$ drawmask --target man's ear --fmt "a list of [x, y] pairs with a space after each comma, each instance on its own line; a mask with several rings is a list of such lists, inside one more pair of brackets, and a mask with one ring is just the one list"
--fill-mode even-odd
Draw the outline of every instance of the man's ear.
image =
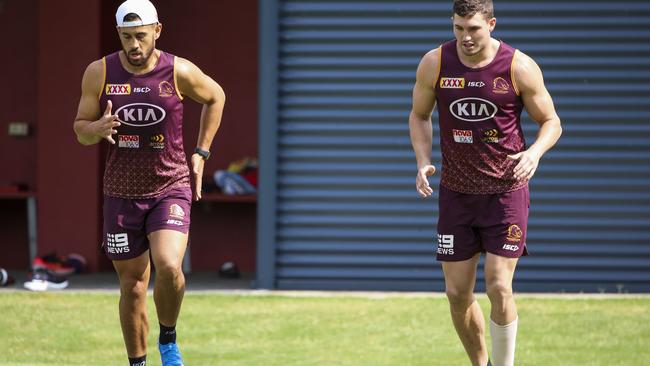
[[495, 28], [497, 20], [495, 17], [492, 18], [488, 20], [489, 27], [489, 31], [492, 32]]
[[162, 23], [157, 23], [154, 30], [154, 39], [157, 40], [160, 36], [162, 29]]

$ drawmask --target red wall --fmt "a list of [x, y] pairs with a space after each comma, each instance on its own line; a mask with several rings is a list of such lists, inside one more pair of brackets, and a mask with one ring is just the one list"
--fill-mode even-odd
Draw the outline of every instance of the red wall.
[[[118, 49], [119, 43], [115, 30], [114, 13], [122, 0], [69, 0], [64, 8], [56, 1], [21, 0], [4, 2], [0, 14], [0, 50], [21, 50], [0, 58], [0, 78], [10, 87], [0, 88], [0, 168], [0, 185], [9, 182], [26, 182], [38, 191], [38, 229], [39, 255], [54, 251], [63, 254], [76, 252], [86, 256], [92, 270], [106, 270], [112, 267], [97, 249], [101, 237], [101, 171], [104, 163], [101, 147], [83, 147], [76, 142], [71, 128], [79, 97], [81, 77], [88, 63]], [[230, 161], [245, 156], [257, 157], [257, 0], [243, 0], [235, 2], [190, 0], [180, 1], [155, 1], [164, 30], [156, 47], [191, 60], [225, 89], [227, 100], [222, 125], [212, 147], [213, 156], [206, 165], [207, 178], [214, 170], [225, 168]], [[255, 205], [248, 203], [211, 203], [206, 206], [195, 205], [190, 239], [194, 270], [215, 270], [223, 260], [236, 260], [242, 270], [253, 271], [255, 251]], [[0, 265], [9, 268], [24, 268], [27, 252], [23, 202], [1, 202], [0, 207], [0, 233], [13, 240], [0, 259]], [[201, 105], [185, 99], [185, 151], [192, 152], [196, 142]], [[37, 135], [24, 139], [9, 138], [6, 134], [8, 122], [16, 120], [33, 123]], [[70, 20], [70, 9], [75, 9], [74, 18], [85, 19], [83, 28]]]
[[[38, 245], [40, 254], [56, 251], [60, 255], [76, 252], [86, 257], [89, 263], [90, 270], [97, 270], [98, 250], [100, 233], [97, 216], [100, 209], [98, 194], [100, 186], [99, 173], [99, 152], [97, 147], [84, 147], [77, 143], [72, 127], [79, 100], [82, 75], [87, 65], [98, 56], [100, 50], [98, 41], [100, 29], [98, 23], [91, 21], [99, 16], [99, 0], [68, 0], [65, 7], [55, 1], [40, 0], [38, 10], [39, 38], [36, 44], [38, 48], [37, 111], [38, 128], [37, 145], [38, 227]], [[84, 19], [83, 28], [71, 18], [70, 9], [74, 9], [74, 19]]]
[[7, 269], [26, 269], [29, 264], [28, 242], [26, 216], [26, 204], [24, 200], [0, 200], [0, 232], [2, 235], [2, 239], [0, 259], [0, 267]]
[[[25, 47], [25, 45], [35, 45], [38, 38], [37, 17], [30, 15], [37, 4], [36, 0], [3, 2], [0, 11], [0, 42], [2, 53], [0, 60], [0, 122], [0, 187], [16, 183], [27, 184], [31, 190], [35, 190], [36, 178], [36, 140], [33, 134], [26, 138], [9, 137], [7, 133], [9, 122], [14, 121], [28, 122], [33, 129], [36, 122], [35, 93], [37, 84], [36, 80], [37, 66], [36, 47]], [[0, 234], [2, 238], [2, 250], [0, 256], [0, 267], [12, 269], [25, 268], [28, 264], [26, 209], [25, 200], [2, 200], [0, 204]]]
[[38, 2], [33, 0], [3, 2], [0, 11], [0, 43], [2, 52], [0, 58], [0, 80], [2, 84], [0, 88], [0, 168], [0, 186], [12, 183], [27, 183], [30, 189], [35, 189], [36, 179], [36, 141], [34, 136], [23, 138], [10, 137], [7, 133], [9, 122], [14, 121], [28, 122], [34, 128], [37, 121], [36, 101], [37, 75], [38, 70], [36, 45], [38, 38], [37, 18], [33, 14]]
[[[159, 16], [163, 26], [163, 32], [158, 43], [159, 47], [191, 61], [218, 82], [226, 92], [227, 100], [221, 126], [212, 146], [213, 156], [206, 166], [206, 175], [210, 177], [215, 170], [227, 167], [228, 163], [243, 156], [257, 157], [257, 68], [258, 64], [257, 55], [258, 46], [257, 37], [257, 0], [223, 1], [195, 1], [157, 1]], [[192, 213], [192, 226], [190, 236], [190, 248], [193, 270], [215, 270], [223, 261], [234, 260], [242, 271], [253, 272], [255, 268], [255, 203], [207, 203], [194, 205]], [[186, 98], [184, 134], [186, 151], [192, 151], [196, 145], [201, 105]]]
[[[96, 261], [97, 226], [95, 218], [97, 208], [97, 149], [81, 151], [73, 141], [72, 124], [77, 104], [81, 74], [86, 62], [98, 53], [96, 42], [99, 27], [87, 26], [81, 31], [77, 25], [68, 21], [70, 12], [53, 1], [4, 1], [0, 14], [0, 49], [5, 51], [0, 59], [0, 74], [4, 85], [0, 90], [0, 129], [0, 184], [16, 182], [28, 183], [29, 189], [38, 193], [38, 224], [39, 250], [41, 254], [56, 251], [62, 254], [74, 251], [86, 256], [94, 269]], [[4, 223], [1, 229], [3, 238], [14, 238], [8, 242], [3, 241], [3, 254], [0, 258], [0, 265], [10, 268], [26, 268], [28, 263], [26, 225], [24, 202], [5, 202], [0, 205], [0, 219]], [[76, 9], [75, 16], [87, 19], [97, 18], [99, 1], [76, 0], [66, 3]], [[11, 121], [28, 121], [33, 132], [29, 138], [14, 138], [6, 136], [7, 124]], [[21, 223], [10, 224], [19, 218]]]

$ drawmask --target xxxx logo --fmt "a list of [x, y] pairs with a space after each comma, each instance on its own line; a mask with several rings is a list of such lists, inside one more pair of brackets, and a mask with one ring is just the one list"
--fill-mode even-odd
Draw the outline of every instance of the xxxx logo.
[[463, 78], [448, 78], [444, 77], [440, 79], [440, 87], [443, 88], [461, 89], [464, 88], [465, 84], [465, 79]]
[[131, 88], [130, 84], [107, 84], [106, 87], [105, 94], [108, 95], [127, 95], [131, 94]]

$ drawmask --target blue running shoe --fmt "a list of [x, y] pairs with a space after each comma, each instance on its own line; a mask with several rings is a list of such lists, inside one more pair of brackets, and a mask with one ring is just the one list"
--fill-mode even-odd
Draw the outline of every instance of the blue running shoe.
[[157, 344], [160, 352], [162, 364], [164, 366], [184, 366], [178, 347], [175, 343], [170, 343], [166, 344]]

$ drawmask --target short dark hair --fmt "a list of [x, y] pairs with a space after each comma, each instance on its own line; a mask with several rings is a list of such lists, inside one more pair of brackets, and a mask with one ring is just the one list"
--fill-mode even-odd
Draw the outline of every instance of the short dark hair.
[[123, 21], [128, 22], [139, 20], [141, 20], [141, 18], [135, 13], [129, 13], [124, 16]]
[[469, 17], [473, 16], [478, 13], [483, 14], [486, 19], [490, 19], [494, 17], [494, 13], [493, 4], [492, 0], [453, 0], [453, 9], [454, 13], [462, 17]]

